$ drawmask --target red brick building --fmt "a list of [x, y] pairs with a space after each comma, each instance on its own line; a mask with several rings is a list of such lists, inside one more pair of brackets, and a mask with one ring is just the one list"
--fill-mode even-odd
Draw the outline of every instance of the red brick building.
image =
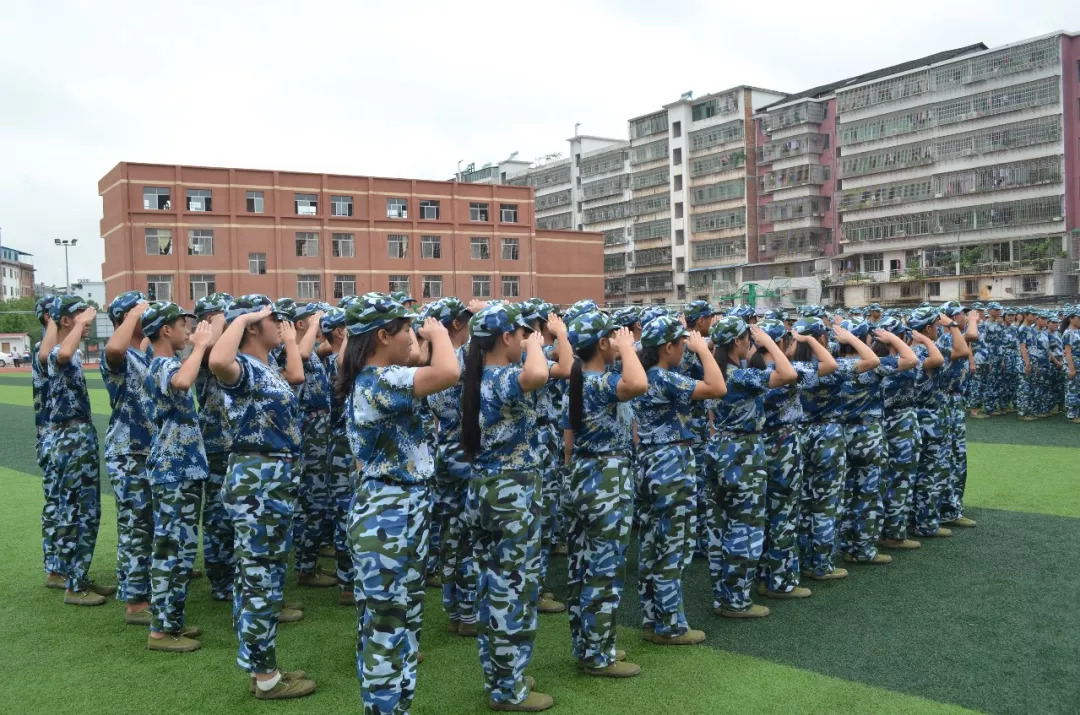
[[403, 289], [423, 302], [442, 296], [519, 299], [537, 295], [561, 305], [583, 298], [603, 299], [603, 236], [597, 233], [537, 229], [534, 225], [533, 188], [527, 187], [273, 171], [120, 162], [98, 182], [104, 208], [100, 229], [106, 247], [102, 273], [108, 299], [126, 290], [141, 289], [153, 299], [169, 299], [187, 305], [206, 294], [220, 290], [235, 295], [258, 292], [277, 297], [334, 301], [343, 295]]

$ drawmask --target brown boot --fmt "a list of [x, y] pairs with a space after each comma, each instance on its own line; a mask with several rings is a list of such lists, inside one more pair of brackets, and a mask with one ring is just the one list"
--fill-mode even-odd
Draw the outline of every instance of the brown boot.
[[289, 699], [303, 697], [312, 694], [316, 688], [315, 681], [306, 678], [294, 679], [287, 679], [282, 672], [282, 677], [274, 687], [266, 692], [255, 686], [255, 698], [261, 700], [268, 700]]
[[681, 645], [695, 645], [704, 642], [706, 638], [706, 634], [700, 630], [688, 630], [684, 634], [676, 636], [664, 636], [653, 633], [650, 639], [651, 642], [658, 645], [672, 646]]
[[751, 603], [750, 607], [744, 610], [738, 610], [723, 608], [716, 608], [713, 610], [714, 614], [727, 618], [740, 619], [762, 618], [768, 616], [771, 612], [769, 608], [765, 606]]
[[831, 572], [821, 575], [817, 575], [812, 571], [802, 571], [802, 577], [818, 581], [840, 580], [847, 577], [848, 573], [846, 569], [842, 568], [834, 568]]
[[[627, 656], [626, 651], [619, 649], [621, 650], [616, 650], [615, 658], [615, 662], [621, 662], [626, 660]], [[577, 662], [580, 669], [581, 668], [586, 668], [586, 661], [580, 658]]]
[[91, 582], [86, 585], [86, 589], [101, 596], [105, 596], [106, 597], [115, 594], [117, 588], [114, 586], [101, 585]]
[[149, 626], [152, 621], [152, 615], [150, 607], [139, 611], [131, 612], [124, 611], [124, 622], [129, 625], [144, 626]]
[[337, 579], [317, 571], [312, 573], [297, 573], [297, 584], [301, 586], [323, 588], [337, 586]]
[[950, 537], [954, 534], [951, 529], [944, 527], [939, 527], [935, 533], [923, 535], [930, 538], [945, 538]]
[[640, 665], [624, 661], [622, 662], [617, 661], [603, 668], [594, 668], [584, 667], [585, 674], [598, 677], [617, 678], [629, 678], [641, 674], [641, 669]]
[[872, 559], [860, 560], [849, 554], [844, 555], [843, 560], [848, 563], [868, 565], [885, 565], [892, 562], [892, 557], [886, 554], [877, 553]]
[[147, 649], [156, 651], [169, 652], [192, 652], [201, 648], [201, 642], [193, 638], [188, 637], [181, 634], [165, 634], [165, 638], [156, 639], [148, 635], [147, 645]]
[[66, 580], [64, 576], [57, 573], [48, 573], [45, 578], [44, 585], [47, 588], [66, 590]]
[[84, 606], [99, 606], [106, 603], [106, 598], [90, 590], [74, 591], [69, 589], [65, 591], [64, 603], [69, 605]]
[[282, 606], [283, 609], [288, 609], [304, 611], [305, 605], [301, 602], [285, 602]]
[[441, 589], [442, 585], [442, 580], [440, 575], [436, 574], [433, 574], [428, 576], [425, 580], [425, 588]]
[[330, 546], [323, 546], [318, 550], [317, 555], [323, 558], [336, 558], [336, 551], [334, 547]]
[[554, 705], [554, 699], [549, 695], [534, 691], [530, 691], [525, 699], [519, 703], [499, 703], [489, 699], [488, 705], [490, 710], [501, 711], [537, 712], [549, 709]]
[[763, 584], [759, 584], [758, 589], [758, 594], [769, 598], [778, 599], [796, 599], [809, 598], [812, 594], [811, 590], [807, 588], [798, 586], [794, 587], [791, 591], [771, 591]]
[[278, 616], [279, 623], [294, 623], [304, 619], [304, 612], [296, 609], [283, 608]]
[[921, 544], [919, 541], [911, 539], [897, 539], [883, 538], [880, 545], [884, 548], [902, 550], [914, 550], [920, 548]]
[[546, 594], [540, 598], [537, 604], [537, 609], [539, 613], [548, 614], [562, 613], [566, 610], [566, 606], [562, 603], [554, 600], [550, 594]]
[[[307, 678], [307, 673], [301, 669], [296, 671], [281, 671], [281, 675], [282, 679], [297, 680], [302, 680]], [[250, 679], [249, 693], [255, 694], [257, 689], [256, 679], [253, 675]]]
[[945, 523], [952, 527], [969, 528], [973, 528], [977, 526], [977, 522], [969, 518], [961, 516], [953, 520]]

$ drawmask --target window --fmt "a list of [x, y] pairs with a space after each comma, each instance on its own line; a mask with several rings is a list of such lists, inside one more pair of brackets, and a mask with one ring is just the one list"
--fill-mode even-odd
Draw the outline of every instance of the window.
[[186, 206], [188, 211], [197, 212], [205, 212], [212, 211], [212, 191], [200, 189], [186, 189]]
[[421, 258], [432, 259], [436, 259], [441, 258], [441, 237], [429, 235], [427, 236], [421, 236]]
[[197, 301], [216, 291], [216, 283], [214, 274], [191, 274], [189, 281], [189, 297], [191, 301]]
[[679, 138], [682, 134], [681, 121], [676, 121], [671, 125], [672, 133], [673, 138]]
[[310, 257], [319, 255], [318, 238], [318, 234], [314, 232], [296, 232], [295, 237], [295, 246], [296, 248], [295, 255], [299, 257]]
[[675, 233], [675, 245], [684, 245], [685, 241], [685, 236], [684, 229], [677, 229]]
[[350, 258], [354, 257], [354, 234], [348, 233], [332, 233], [332, 256], [337, 257]]
[[152, 274], [147, 276], [147, 296], [150, 301], [172, 301], [172, 290], [173, 278], [169, 275], [154, 275]]
[[172, 233], [171, 229], [161, 229], [147, 228], [145, 231], [146, 255], [172, 255]]
[[405, 258], [407, 254], [408, 237], [405, 235], [388, 235], [388, 256], [391, 258]]
[[256, 275], [265, 275], [267, 272], [267, 261], [265, 253], [249, 253], [249, 274]]
[[[513, 276], [507, 275], [502, 277], [501, 281], [502, 285], [502, 297], [506, 298], [517, 297], [519, 296], [520, 280], [519, 276]], [[474, 276], [474, 285], [476, 280]]]
[[940, 288], [940, 282], [929, 282], [927, 285], [927, 291], [928, 297], [940, 296], [941, 291]]
[[675, 217], [676, 219], [684, 217], [684, 206], [683, 202], [676, 202], [675, 207]]
[[313, 216], [317, 214], [318, 199], [316, 194], [302, 194], [298, 193], [294, 195], [295, 214], [300, 215], [306, 215]]
[[871, 299], [880, 299], [882, 291], [880, 285], [873, 285], [869, 287], [869, 292], [868, 297]]
[[426, 220], [438, 220], [440, 217], [440, 202], [437, 200], [422, 200], [419, 202], [420, 218]]
[[351, 196], [331, 196], [331, 216], [353, 216], [353, 201]]
[[489, 239], [485, 237], [474, 237], [470, 239], [471, 258], [475, 260], [483, 260], [490, 259]]
[[423, 276], [423, 284], [422, 288], [423, 294], [423, 298], [429, 298], [433, 299], [442, 297], [442, 276], [436, 275], [432, 276]]
[[143, 193], [144, 199], [144, 210], [171, 210], [170, 189], [166, 188], [144, 187]]
[[264, 195], [262, 191], [248, 191], [246, 194], [246, 210], [250, 213], [264, 213]]
[[386, 214], [387, 218], [398, 219], [403, 219], [407, 218], [407, 201], [403, 198], [388, 198], [386, 201]]
[[685, 258], [680, 257], [676, 259], [676, 271], [680, 273], [685, 272]]
[[883, 257], [883, 253], [876, 253], [872, 254], [866, 254], [864, 257], [864, 272], [870, 273], [875, 272], [881, 272], [884, 268]]
[[514, 204], [500, 204], [500, 221], [504, 223], [518, 223], [518, 205]]
[[472, 293], [474, 297], [490, 297], [490, 276], [483, 275], [483, 276], [474, 275], [472, 278]]
[[488, 208], [488, 204], [483, 202], [470, 202], [470, 221], [483, 221], [485, 222], [489, 220]]
[[678, 174], [674, 176], [674, 191], [681, 191], [683, 188], [683, 174]]
[[339, 299], [356, 294], [356, 279], [355, 275], [336, 275], [334, 282], [334, 298]]
[[1022, 276], [1022, 292], [1027, 293], [1038, 292], [1040, 289], [1040, 280], [1038, 276]]
[[503, 238], [501, 241], [501, 256], [503, 260], [519, 260], [519, 247], [517, 238]]
[[673, 161], [674, 165], [680, 165], [682, 162], [682, 148], [675, 148], [672, 153]]
[[400, 292], [409, 293], [410, 289], [410, 281], [408, 275], [388, 275], [388, 292]]
[[213, 230], [205, 229], [189, 229], [188, 234], [188, 255], [203, 255], [208, 256], [213, 255]]
[[321, 299], [321, 283], [319, 274], [298, 274], [297, 279], [297, 298], [304, 300], [317, 300]]
[[808, 289], [793, 289], [792, 294], [793, 302], [799, 303], [803, 303], [807, 300], [808, 294]]

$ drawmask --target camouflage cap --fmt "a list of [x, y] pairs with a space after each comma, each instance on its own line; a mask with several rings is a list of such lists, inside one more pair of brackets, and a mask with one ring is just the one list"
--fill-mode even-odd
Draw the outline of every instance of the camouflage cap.
[[220, 312], [224, 313], [230, 308], [233, 302], [232, 296], [226, 293], [215, 292], [200, 299], [196, 302], [193, 312], [199, 320], [210, 314]]
[[325, 335], [329, 335], [335, 329], [344, 326], [346, 321], [346, 310], [336, 307], [332, 307], [326, 311], [320, 321], [320, 330]]
[[961, 313], [965, 310], [961, 303], [957, 301], [948, 301], [943, 303], [939, 311], [949, 317], [953, 317]]
[[531, 298], [517, 303], [521, 310], [523, 319], [530, 324], [535, 321], [544, 319], [541, 314], [541, 309], [543, 301], [537, 298]]
[[348, 295], [341, 298], [338, 303], [337, 307], [344, 309], [357, 300], [357, 296], [353, 295]]
[[367, 293], [359, 298], [345, 309], [345, 321], [347, 332], [351, 335], [360, 335], [383, 327], [395, 320], [402, 319], [411, 319], [415, 316], [405, 306], [390, 295], [379, 293]]
[[662, 315], [652, 319], [647, 323], [643, 325], [640, 342], [643, 347], [657, 347], [678, 340], [688, 334], [685, 328], [678, 319], [666, 315]]
[[35, 307], [35, 315], [39, 323], [43, 323], [46, 315], [51, 316], [51, 309], [53, 304], [56, 300], [56, 295], [48, 294], [36, 300]]
[[522, 328], [532, 331], [522, 314], [521, 307], [517, 304], [502, 304], [490, 304], [471, 317], [469, 323], [470, 333], [473, 338], [480, 338], [496, 336]]
[[297, 305], [294, 299], [285, 297], [277, 299], [273, 302], [274, 312], [279, 314], [290, 322], [295, 320], [295, 313]]
[[640, 322], [640, 318], [638, 310], [632, 306], [617, 309], [612, 316], [615, 323], [622, 327], [630, 327]]
[[585, 312], [599, 310], [595, 302], [590, 299], [583, 299], [576, 302], [564, 311], [563, 318], [567, 321], [572, 320], [575, 316]]
[[[226, 322], [230, 323], [237, 318], [247, 314], [261, 311], [265, 307], [270, 306], [273, 308], [274, 304], [268, 297], [262, 294], [246, 294], [236, 299], [226, 311], [225, 316]], [[280, 320], [287, 317], [273, 309], [272, 315]]]
[[683, 316], [688, 325], [693, 325], [697, 320], [715, 315], [717, 311], [713, 307], [708, 301], [699, 299], [690, 302], [684, 307]]
[[413, 303], [417, 301], [406, 292], [402, 291], [395, 291], [388, 294], [392, 299], [404, 306], [408, 303]]
[[585, 348], [596, 344], [603, 338], [608, 336], [619, 328], [612, 318], [599, 311], [589, 311], [575, 316], [567, 325], [567, 334], [568, 340], [574, 350]]
[[729, 315], [718, 318], [711, 327], [709, 333], [709, 337], [714, 346], [721, 346], [729, 344], [733, 342], [748, 331], [748, 325], [742, 318], [735, 315]]
[[877, 303], [871, 303], [866, 309], [867, 312], [882, 312], [882, 307]]
[[746, 320], [755, 315], [754, 310], [750, 305], [738, 305], [729, 309], [728, 316], [731, 316], [739, 318], [745, 322]]
[[127, 291], [116, 296], [109, 304], [107, 312], [111, 320], [115, 323], [121, 322], [128, 312], [138, 303], [146, 300], [145, 295], [140, 291]]
[[771, 318], [767, 318], [758, 323], [758, 326], [775, 342], [779, 343], [788, 332], [787, 328], [782, 321]]
[[841, 321], [841, 327], [850, 332], [856, 337], [860, 339], [864, 339], [870, 333], [871, 329], [870, 323], [860, 318], [852, 318]]
[[69, 294], [56, 297], [51, 306], [51, 312], [53, 320], [57, 320], [67, 316], [72, 316], [85, 309], [91, 307], [82, 298], [76, 295]]
[[799, 320], [793, 325], [792, 330], [796, 333], [816, 338], [824, 335], [828, 332], [828, 328], [821, 318], [814, 316], [808, 316]]
[[998, 310], [1000, 311], [1004, 309], [1001, 303], [995, 301], [987, 304], [986, 309], [989, 310]]
[[642, 310], [640, 314], [640, 322], [643, 327], [653, 320], [659, 317], [667, 317], [667, 312], [662, 307], [656, 306], [651, 306]]
[[151, 339], [155, 338], [163, 327], [180, 318], [196, 318], [195, 314], [186, 311], [177, 304], [167, 301], [153, 302], [141, 317], [141, 325], [144, 336]]
[[826, 312], [823, 306], [814, 304], [810, 304], [801, 307], [799, 313], [806, 317], [812, 317], [821, 318], [825, 316]]
[[908, 327], [914, 330], [922, 330], [939, 319], [940, 313], [938, 309], [931, 306], [924, 306], [915, 309], [912, 313], [908, 320]]
[[972, 303], [969, 309], [974, 310], [982, 311], [986, 309], [984, 304], [979, 301], [975, 301], [977, 302]]
[[771, 320], [786, 321], [791, 319], [791, 317], [785, 309], [779, 308], [775, 308], [765, 312], [764, 317]]
[[904, 325], [896, 316], [886, 316], [879, 321], [876, 327], [879, 329], [884, 330], [894, 335], [903, 336], [907, 330]]
[[294, 321], [303, 319], [320, 311], [326, 312], [322, 303], [318, 301], [312, 301], [305, 303], [297, 303], [294, 308], [293, 317]]

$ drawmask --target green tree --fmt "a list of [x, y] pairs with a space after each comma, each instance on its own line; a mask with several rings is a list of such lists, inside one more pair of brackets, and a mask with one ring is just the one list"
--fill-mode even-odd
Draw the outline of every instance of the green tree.
[[7, 300], [0, 302], [0, 332], [19, 333], [25, 333], [29, 335], [33, 343], [41, 339], [42, 329], [34, 313], [35, 298], [26, 297]]

